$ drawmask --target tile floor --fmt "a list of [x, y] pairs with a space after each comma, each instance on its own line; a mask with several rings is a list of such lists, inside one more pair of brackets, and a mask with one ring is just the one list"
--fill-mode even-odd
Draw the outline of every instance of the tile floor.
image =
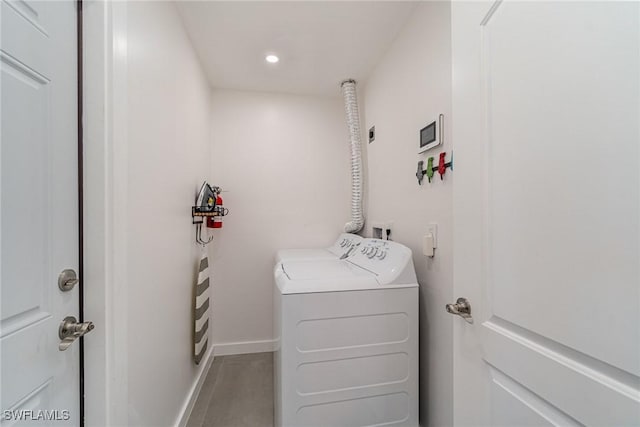
[[219, 356], [215, 358], [203, 385], [188, 422], [187, 427], [273, 427], [273, 353], [257, 353], [243, 355]]

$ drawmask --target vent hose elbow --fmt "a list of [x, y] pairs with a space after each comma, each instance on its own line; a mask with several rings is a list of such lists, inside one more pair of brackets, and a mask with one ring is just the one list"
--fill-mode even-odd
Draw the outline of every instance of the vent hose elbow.
[[351, 163], [351, 221], [345, 224], [344, 231], [350, 233], [357, 233], [363, 228], [364, 224], [363, 205], [362, 201], [363, 185], [362, 167], [361, 136], [356, 90], [356, 82], [350, 79], [342, 82], [341, 86], [345, 107], [346, 117], [349, 133], [350, 141]]

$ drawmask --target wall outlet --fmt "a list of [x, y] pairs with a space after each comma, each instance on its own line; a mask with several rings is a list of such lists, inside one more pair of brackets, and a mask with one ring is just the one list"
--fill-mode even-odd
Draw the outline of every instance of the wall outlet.
[[385, 240], [391, 240], [391, 233], [393, 222], [389, 221], [383, 222], [377, 221], [371, 222], [372, 232], [372, 237], [375, 238]]

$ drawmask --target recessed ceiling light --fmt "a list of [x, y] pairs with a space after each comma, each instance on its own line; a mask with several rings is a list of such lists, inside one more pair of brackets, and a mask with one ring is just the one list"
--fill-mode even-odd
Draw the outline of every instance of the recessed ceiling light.
[[270, 63], [277, 63], [279, 60], [278, 56], [272, 54], [265, 56], [265, 60]]

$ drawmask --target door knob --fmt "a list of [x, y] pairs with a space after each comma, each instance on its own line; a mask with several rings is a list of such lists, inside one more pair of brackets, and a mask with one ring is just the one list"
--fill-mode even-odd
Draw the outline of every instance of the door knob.
[[71, 346], [72, 343], [77, 339], [83, 336], [95, 328], [94, 324], [89, 321], [79, 323], [75, 317], [71, 316], [67, 316], [62, 321], [59, 328], [59, 338], [62, 340], [59, 344], [59, 350], [64, 351]]
[[445, 308], [448, 313], [460, 316], [468, 323], [473, 323], [473, 319], [471, 315], [471, 308], [470, 304], [466, 298], [458, 298], [455, 304], [446, 304]]

